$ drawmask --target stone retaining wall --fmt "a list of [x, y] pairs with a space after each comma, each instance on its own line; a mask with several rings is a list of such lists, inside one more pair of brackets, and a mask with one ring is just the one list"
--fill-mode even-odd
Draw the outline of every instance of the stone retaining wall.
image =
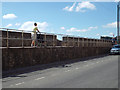
[[99, 47], [48, 47], [44, 48], [3, 48], [2, 51], [3, 55], [2, 53], [2, 67], [3, 71], [11, 70], [14, 69], [24, 67], [37, 65], [46, 64], [59, 61], [70, 60], [74, 59], [87, 57], [100, 55], [109, 53], [110, 47], [101, 47], [103, 48]]

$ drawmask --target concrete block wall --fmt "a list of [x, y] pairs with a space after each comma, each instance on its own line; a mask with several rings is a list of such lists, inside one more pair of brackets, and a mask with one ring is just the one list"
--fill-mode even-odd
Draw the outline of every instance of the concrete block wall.
[[[22, 45], [22, 32], [18, 32], [8, 31], [8, 39], [9, 37], [8, 42], [9, 47], [21, 47]], [[44, 41], [42, 42], [39, 40], [38, 39], [38, 43], [41, 42], [41, 43], [46, 43], [46, 46], [57, 46], [57, 42], [58, 44], [57, 40], [57, 36], [56, 35], [52, 35], [38, 34], [38, 38], [39, 37]], [[23, 42], [23, 46], [31, 46], [32, 39], [31, 38], [31, 33], [25, 33], [24, 31], [23, 36], [23, 40], [24, 38]], [[7, 47], [7, 31], [2, 31], [2, 41], [3, 45], [1, 46], [6, 47]]]
[[93, 46], [91, 47], [107, 47], [112, 46], [112, 42], [107, 40], [96, 39], [82, 38], [77, 37], [79, 38], [75, 37], [74, 38], [72, 37], [63, 37], [62, 47], [63, 46], [78, 46], [89, 47]]
[[[85, 47], [83, 46], [87, 47], [91, 46], [96, 47], [106, 47], [107, 45], [110, 46], [112, 45], [112, 42], [107, 40], [93, 39], [86, 38], [74, 37], [63, 37], [63, 41], [61, 41], [57, 40], [57, 35], [52, 35], [42, 34], [38, 34], [38, 36], [39, 38], [37, 39], [42, 39], [42, 43], [43, 45], [50, 46], [73, 46], [77, 47], [78, 45], [78, 47], [82, 46]], [[11, 47], [21, 47], [22, 45], [22, 32], [16, 32], [8, 31], [8, 38], [12, 38], [10, 39], [8, 39], [8, 46]], [[31, 46], [32, 39], [31, 38], [31, 33], [24, 33], [23, 36], [23, 46]], [[6, 31], [2, 31], [2, 44], [3, 42], [2, 46], [4, 47], [7, 47], [7, 33]], [[41, 43], [41, 41], [38, 40], [38, 43]]]
[[[41, 39], [43, 40], [42, 44], [43, 42], [45, 44], [46, 42], [46, 46], [57, 46], [57, 36], [55, 35], [43, 34], [38, 34], [38, 39]], [[37, 41], [40, 42], [39, 40]]]
[[[22, 46], [22, 32], [18, 32], [8, 31], [8, 38], [12, 38], [10, 39], [8, 39], [8, 43], [9, 47], [17, 47], [15, 46], [20, 47]], [[30, 46], [32, 41], [31, 39], [30, 41], [31, 37], [31, 33], [24, 33], [23, 35], [23, 39], [27, 39], [25, 40], [23, 40], [24, 47], [25, 46]], [[7, 47], [7, 31], [2, 31], [2, 44], [3, 42], [2, 46], [4, 47]]]

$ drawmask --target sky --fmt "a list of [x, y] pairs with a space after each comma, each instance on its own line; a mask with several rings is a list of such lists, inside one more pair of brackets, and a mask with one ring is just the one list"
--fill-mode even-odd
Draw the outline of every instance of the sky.
[[21, 30], [32, 31], [34, 22], [37, 22], [39, 30], [42, 32], [51, 33], [63, 34], [77, 36], [91, 38], [100, 38], [100, 36], [113, 36], [113, 33], [115, 37], [117, 34], [117, 3], [115, 2], [94, 2], [85, 1], [81, 2], [3, 2], [2, 5], [2, 27], [7, 28], [19, 29]]

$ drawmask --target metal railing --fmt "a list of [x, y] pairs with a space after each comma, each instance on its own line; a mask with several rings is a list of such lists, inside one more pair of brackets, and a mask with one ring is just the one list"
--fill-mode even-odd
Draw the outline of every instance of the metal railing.
[[[37, 39], [37, 43], [38, 47], [43, 47], [41, 46], [48, 47], [59, 47], [57, 46], [62, 47], [107, 47], [111, 46], [112, 42], [111, 44], [111, 41], [103, 40], [92, 38], [85, 38], [77, 36], [76, 37], [72, 35], [58, 34], [49, 33], [43, 32], [41, 32], [36, 35], [40, 36], [42, 36]], [[8, 47], [6, 48], [15, 47], [23, 47], [21, 48], [31, 47], [31, 43], [33, 39], [32, 39], [31, 35], [32, 37], [32, 31], [21, 30], [13, 29], [4, 28], [0, 28], [0, 29], [2, 32], [2, 43], [3, 41], [2, 45], [3, 43], [2, 47]], [[17, 43], [20, 43], [21, 41], [21, 45], [17, 45]], [[13, 41], [17, 41], [15, 43], [11, 42]], [[59, 38], [56, 37], [61, 37], [60, 41]], [[25, 43], [28, 43], [26, 46]], [[4, 45], [5, 44], [7, 45]]]

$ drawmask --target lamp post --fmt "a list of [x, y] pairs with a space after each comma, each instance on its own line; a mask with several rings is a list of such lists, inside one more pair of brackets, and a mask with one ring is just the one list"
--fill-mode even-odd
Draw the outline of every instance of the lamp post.
[[119, 8], [120, 2], [119, 0], [117, 7], [117, 42], [119, 45]]

